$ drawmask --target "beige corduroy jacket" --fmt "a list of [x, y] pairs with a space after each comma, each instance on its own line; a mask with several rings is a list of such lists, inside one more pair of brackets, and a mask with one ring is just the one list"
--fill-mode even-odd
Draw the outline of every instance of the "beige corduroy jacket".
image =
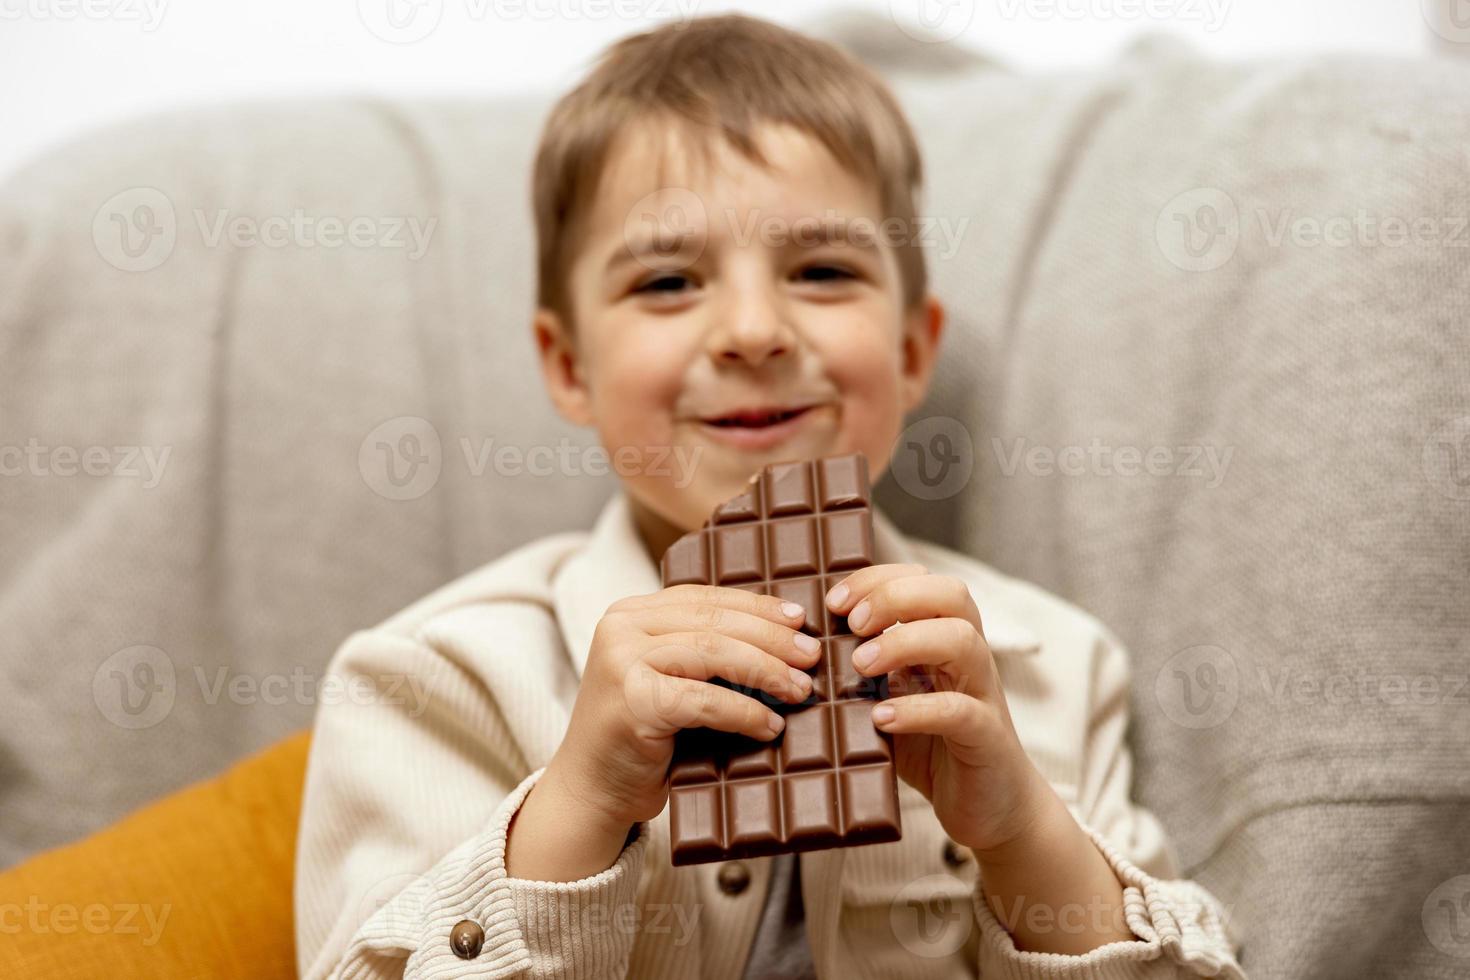
[[[644, 825], [611, 868], [578, 882], [552, 883], [509, 878], [505, 871], [506, 827], [563, 737], [596, 624], [610, 602], [660, 589], [659, 573], [638, 539], [624, 494], [606, 504], [591, 532], [569, 532], [538, 539], [443, 587], [380, 625], [347, 638], [328, 667], [334, 698], [322, 698], [310, 754], [298, 845], [295, 908], [299, 968], [303, 978], [453, 978], [533, 977], [739, 980], [759, 921], [772, 858], [742, 861], [750, 883], [742, 890], [719, 887], [720, 863], [673, 868], [669, 859], [668, 810]], [[1127, 923], [1138, 938], [1074, 956], [1020, 952], [985, 903], [973, 856], [950, 843], [924, 797], [901, 782], [901, 841], [800, 854], [802, 895], [814, 964], [822, 978], [1243, 978], [1235, 956], [1239, 940], [1221, 903], [1196, 883], [1177, 879], [1176, 861], [1156, 818], [1130, 803], [1130, 759], [1126, 746], [1128, 663], [1122, 647], [1095, 620], [1043, 591], [938, 545], [904, 537], [875, 509], [875, 549], [880, 562], [912, 561], [970, 583], [1022, 743], [1125, 884]], [[451, 949], [450, 934], [461, 923], [485, 937], [477, 957], [463, 960]]]

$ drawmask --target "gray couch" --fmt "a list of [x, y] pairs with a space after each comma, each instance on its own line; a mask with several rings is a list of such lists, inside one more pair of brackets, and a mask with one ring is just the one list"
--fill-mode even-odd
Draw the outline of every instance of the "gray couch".
[[[894, 80], [926, 151], [934, 285], [953, 316], [935, 390], [904, 439], [880, 500], [899, 524], [1068, 596], [1109, 624], [1133, 652], [1137, 796], [1164, 819], [1187, 871], [1230, 904], [1245, 936], [1243, 961], [1254, 978], [1465, 977], [1470, 963], [1470, 738], [1470, 209], [1470, 65], [1339, 57], [1220, 65], [1170, 43], [1148, 41], [1105, 70], [1028, 76], [864, 21], [813, 25], [856, 49]], [[606, 476], [534, 476], [494, 448], [593, 444], [555, 419], [532, 366], [528, 165], [550, 94], [485, 102], [302, 101], [180, 112], [93, 134], [35, 161], [0, 188], [0, 543], [0, 866], [73, 838], [312, 722], [321, 668], [348, 631], [377, 621], [434, 587], [543, 532], [586, 526], [611, 487]], [[342, 219], [280, 246], [260, 241], [297, 215]], [[359, 244], [331, 244], [360, 216]]]

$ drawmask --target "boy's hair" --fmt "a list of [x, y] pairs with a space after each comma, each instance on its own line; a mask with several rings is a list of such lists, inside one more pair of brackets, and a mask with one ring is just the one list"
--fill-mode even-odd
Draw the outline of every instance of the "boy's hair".
[[[752, 135], [764, 123], [785, 123], [819, 141], [850, 172], [877, 185], [884, 221], [896, 219], [913, 229], [923, 166], [915, 137], [895, 97], [877, 74], [839, 47], [759, 19], [741, 15], [719, 15], [674, 22], [615, 42], [587, 77], [554, 105], [544, 126], [533, 172], [533, 207], [538, 239], [538, 305], [556, 312], [570, 326], [575, 323], [565, 277], [582, 236], [577, 222], [585, 216], [615, 143], [641, 125], [665, 123], [691, 136], [690, 147], [707, 163], [711, 155], [708, 134], [721, 136], [748, 160], [766, 167]], [[924, 256], [916, 235], [887, 236], [896, 246], [906, 311], [918, 305], [927, 290]]]

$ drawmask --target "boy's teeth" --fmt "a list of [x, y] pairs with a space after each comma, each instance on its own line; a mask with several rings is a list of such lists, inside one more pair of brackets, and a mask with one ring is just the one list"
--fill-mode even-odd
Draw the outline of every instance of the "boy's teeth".
[[716, 425], [727, 426], [762, 427], [782, 421], [798, 413], [794, 410], [759, 416], [740, 416], [714, 420]]

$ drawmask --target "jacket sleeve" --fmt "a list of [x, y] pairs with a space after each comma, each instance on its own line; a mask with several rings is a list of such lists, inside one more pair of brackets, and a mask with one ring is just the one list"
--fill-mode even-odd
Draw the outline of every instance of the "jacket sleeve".
[[[335, 654], [324, 679], [308, 764], [297, 850], [295, 909], [298, 969], [303, 979], [573, 977], [583, 980], [624, 977], [634, 935], [615, 926], [628, 917], [614, 912], [633, 903], [650, 831], [642, 822], [611, 868], [577, 882], [553, 883], [510, 878], [505, 867], [507, 827], [544, 769], [527, 772], [520, 749], [489, 691], [461, 657], [446, 654], [428, 642], [382, 630], [354, 633]], [[450, 943], [455, 932], [481, 947], [471, 959], [461, 958]]]
[[1078, 956], [1017, 950], [1012, 937], [991, 910], [978, 883], [974, 895], [975, 916], [980, 929], [980, 975], [1017, 980], [1176, 980], [1203, 976], [1246, 980], [1236, 957], [1239, 941], [1226, 910], [1213, 895], [1195, 882], [1177, 878], [1177, 860], [1157, 818], [1130, 801], [1132, 758], [1125, 739], [1128, 722], [1129, 663], [1125, 649], [1104, 629], [1096, 642], [1086, 741], [1077, 804], [1068, 806], [1079, 824], [1100, 850], [1124, 887], [1124, 918], [1136, 941], [1112, 943]]

